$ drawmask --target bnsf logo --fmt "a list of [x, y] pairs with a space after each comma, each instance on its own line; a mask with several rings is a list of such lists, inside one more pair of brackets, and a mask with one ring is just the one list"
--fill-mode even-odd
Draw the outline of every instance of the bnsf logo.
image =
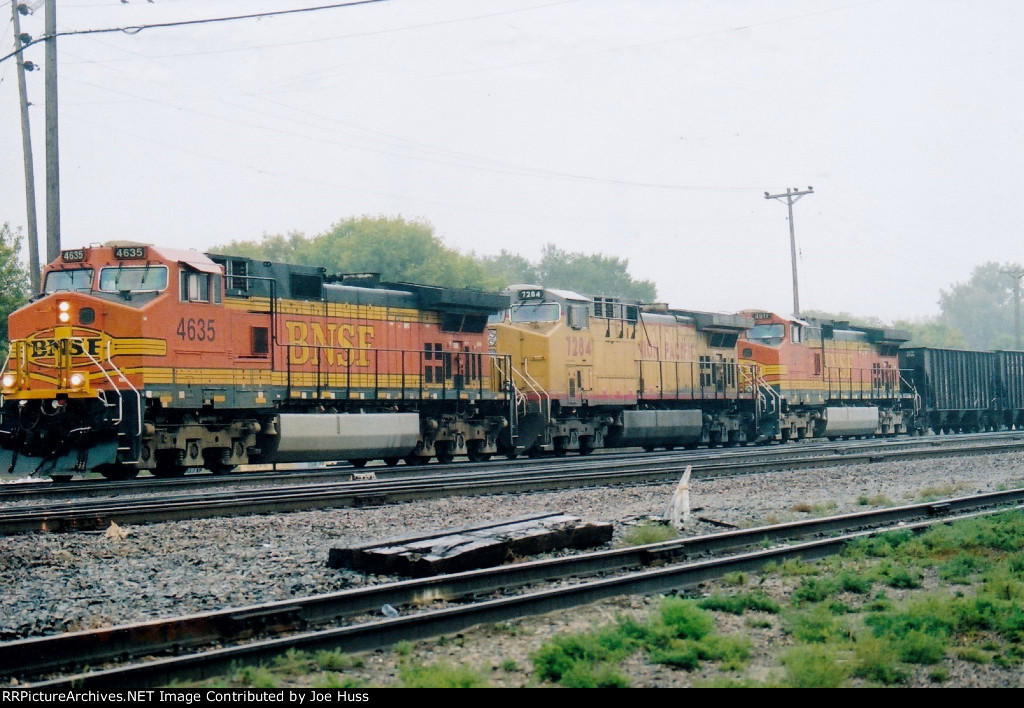
[[91, 337], [79, 339], [47, 339], [35, 340], [27, 342], [29, 349], [29, 359], [34, 360], [40, 360], [69, 355], [73, 357], [88, 355], [95, 358], [99, 356], [102, 350], [102, 337]]

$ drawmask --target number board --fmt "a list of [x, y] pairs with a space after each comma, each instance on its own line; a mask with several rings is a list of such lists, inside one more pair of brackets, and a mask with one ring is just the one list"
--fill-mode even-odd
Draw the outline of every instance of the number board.
[[65, 262], [83, 262], [85, 259], [85, 253], [84, 249], [74, 249], [72, 250], [63, 250], [61, 253], [61, 259]]
[[522, 300], [543, 299], [544, 295], [544, 291], [541, 289], [522, 289], [518, 291], [518, 298]]
[[113, 250], [113, 258], [120, 260], [141, 260], [147, 258], [147, 248], [144, 246], [132, 246], [130, 247], [115, 247]]
[[750, 316], [755, 320], [768, 320], [773, 318], [773, 315], [771, 313], [764, 312], [760, 313], [754, 313]]

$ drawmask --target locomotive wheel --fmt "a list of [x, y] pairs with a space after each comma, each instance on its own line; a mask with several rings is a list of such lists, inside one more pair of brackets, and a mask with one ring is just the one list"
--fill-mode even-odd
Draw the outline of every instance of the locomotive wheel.
[[435, 443], [435, 452], [438, 462], [442, 464], [450, 464], [454, 459], [454, 454], [451, 443], [447, 441]]
[[387, 467], [394, 467], [398, 465], [402, 458], [394, 457], [388, 457], [383, 459], [385, 463]]
[[579, 454], [582, 456], [591, 454], [595, 449], [593, 436], [580, 436], [579, 441]]
[[475, 462], [485, 462], [489, 460], [491, 455], [483, 452], [484, 445], [484, 441], [480, 440], [472, 440], [467, 443], [467, 456], [470, 461]]
[[364, 459], [356, 459], [354, 460], [349, 460], [349, 462], [353, 467], [358, 468], [362, 468], [366, 466], [368, 460]]
[[427, 463], [428, 459], [421, 455], [417, 454], [413, 454], [404, 458], [406, 465], [413, 466], [417, 466], [422, 465]]

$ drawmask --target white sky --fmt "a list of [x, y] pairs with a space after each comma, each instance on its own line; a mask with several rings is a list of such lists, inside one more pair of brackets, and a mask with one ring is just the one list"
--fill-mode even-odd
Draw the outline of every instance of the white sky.
[[[968, 279], [974, 266], [988, 260], [1022, 262], [1024, 4], [1018, 0], [727, 0], [392, 0], [382, 3], [273, 18], [124, 33], [69, 36], [58, 39], [62, 226], [63, 247], [124, 238], [196, 249], [293, 230], [313, 235], [350, 216], [385, 215], [428, 220], [447, 246], [493, 255], [504, 248], [536, 261], [544, 244], [628, 258], [633, 277], [656, 281], [660, 299], [681, 308], [729, 311], [751, 307], [791, 312], [792, 292], [786, 206], [762, 195], [813, 185], [815, 192], [795, 205], [801, 307], [891, 318], [936, 315], [939, 290]], [[59, 31], [125, 26], [313, 6], [329, 0], [57, 0]], [[0, 65], [0, 220], [22, 227], [26, 220], [16, 75], [10, 60]], [[41, 238], [44, 242], [43, 71], [28, 74]], [[43, 35], [43, 10], [22, 19], [22, 32]], [[13, 47], [9, 15], [0, 28], [0, 56]], [[43, 46], [29, 47], [26, 57], [42, 67]]]

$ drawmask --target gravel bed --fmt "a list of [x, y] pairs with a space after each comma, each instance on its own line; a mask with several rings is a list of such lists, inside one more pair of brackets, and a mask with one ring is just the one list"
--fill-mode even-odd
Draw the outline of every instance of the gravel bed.
[[[480, 497], [463, 497], [371, 508], [324, 510], [288, 514], [175, 522], [123, 527], [120, 534], [92, 533], [17, 536], [0, 539], [0, 640], [102, 627], [334, 591], [393, 579], [326, 568], [330, 547], [362, 544], [424, 530], [443, 530], [529, 514], [560, 511], [615, 524], [615, 543], [632, 524], [662, 515], [676, 484], [664, 484]], [[696, 517], [738, 526], [751, 526], [893, 504], [918, 502], [924, 494], [955, 496], [1024, 485], [1024, 454], [1014, 453], [934, 460], [834, 467], [691, 482], [691, 500]], [[529, 652], [557, 630], [588, 627], [625, 610], [644, 612], [655, 599], [621, 598], [562, 613], [519, 620], [513, 633], [480, 628], [466, 632], [457, 644], [417, 643], [416, 658], [428, 661], [440, 658], [476, 666], [519, 666], [521, 671], [495, 670], [495, 685], [528, 685]], [[954, 674], [946, 685], [1022, 685], [1021, 672], [1001, 672], [989, 666], [970, 665], [962, 677]], [[696, 676], [660, 667], [637, 667], [636, 686], [687, 686]], [[375, 653], [355, 675], [373, 683], [388, 683], [395, 674], [398, 659], [393, 652]], [[778, 628], [752, 631], [739, 623], [737, 631], [746, 632], [758, 646], [784, 641]], [[686, 534], [714, 533], [722, 527], [695, 520]]]

